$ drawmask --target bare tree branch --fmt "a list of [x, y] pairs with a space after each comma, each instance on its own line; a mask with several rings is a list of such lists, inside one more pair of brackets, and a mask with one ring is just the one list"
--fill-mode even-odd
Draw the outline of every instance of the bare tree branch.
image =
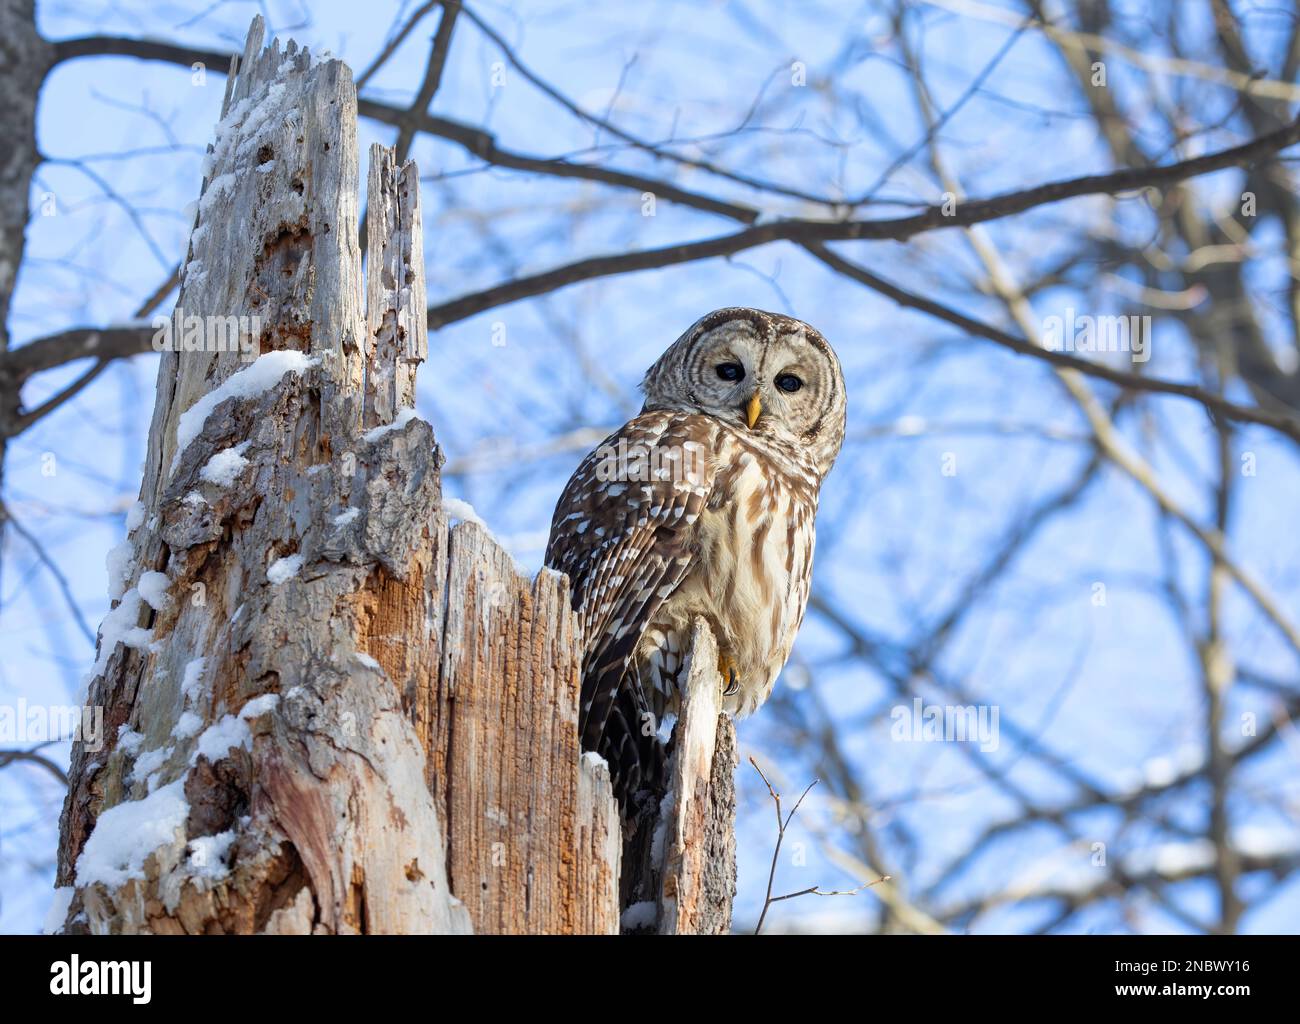
[[47, 743], [30, 750], [0, 750], [0, 770], [14, 763], [32, 763], [45, 770], [66, 787], [68, 783], [67, 773], [54, 761], [38, 752]]

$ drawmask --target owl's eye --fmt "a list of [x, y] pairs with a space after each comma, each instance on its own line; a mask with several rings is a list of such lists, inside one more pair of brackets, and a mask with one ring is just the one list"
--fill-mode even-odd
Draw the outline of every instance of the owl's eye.
[[803, 385], [803, 381], [798, 377], [792, 374], [780, 374], [775, 381], [777, 387], [786, 392], [791, 393], [798, 391]]
[[745, 370], [741, 364], [733, 362], [719, 364], [716, 368], [717, 375], [724, 381], [733, 382], [739, 381], [743, 379], [745, 375]]

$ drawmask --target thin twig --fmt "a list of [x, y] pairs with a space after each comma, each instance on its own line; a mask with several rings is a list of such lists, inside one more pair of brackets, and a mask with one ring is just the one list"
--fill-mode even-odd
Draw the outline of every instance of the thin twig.
[[749, 761], [766, 786], [774, 803], [778, 832], [770, 867], [764, 906], [753, 934], [760, 934], [768, 911], [773, 903], [806, 895], [833, 896], [852, 895], [888, 880], [890, 876], [884, 875], [874, 881], [863, 884], [851, 890], [833, 891], [823, 890], [818, 886], [773, 897], [772, 892], [780, 851], [786, 830], [806, 797], [820, 780], [814, 779], [805, 789], [787, 815], [782, 816], [781, 797], [752, 756]]
[[15, 518], [4, 503], [0, 501], [0, 524], [7, 523], [32, 547], [39, 560], [53, 576], [75, 621], [92, 646], [97, 642], [97, 632], [92, 630], [84, 618], [72, 592], [68, 581], [54, 560], [45, 550], [38, 539]]

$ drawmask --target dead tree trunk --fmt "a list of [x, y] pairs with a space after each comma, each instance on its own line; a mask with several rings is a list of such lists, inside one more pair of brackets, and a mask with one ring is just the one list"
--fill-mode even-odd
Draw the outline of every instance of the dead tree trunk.
[[[579, 639], [564, 577], [545, 571], [527, 579], [479, 523], [450, 523], [441, 502], [440, 453], [429, 425], [413, 416], [415, 374], [427, 348], [418, 174], [379, 146], [371, 150], [364, 310], [357, 205], [356, 95], [348, 67], [275, 42], [265, 49], [259, 17], [229, 78], [160, 376], [141, 497], [126, 543], [110, 558], [116, 604], [103, 624], [87, 702], [105, 708], [105, 748], [76, 747], [63, 817], [58, 878], [69, 930], [95, 932], [618, 932], [621, 824], [602, 762], [579, 754], [577, 727]], [[717, 709], [715, 657], [698, 656], [698, 694], [687, 701], [657, 843], [636, 866], [642, 903], [627, 923], [669, 932], [727, 930], [733, 889], [734, 734]]]

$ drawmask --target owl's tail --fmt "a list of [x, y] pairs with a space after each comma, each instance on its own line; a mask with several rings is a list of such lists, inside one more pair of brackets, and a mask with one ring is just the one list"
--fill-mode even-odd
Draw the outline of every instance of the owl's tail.
[[635, 667], [611, 667], [603, 679], [599, 671], [583, 678], [582, 748], [599, 752], [607, 762], [622, 821], [622, 851], [620, 881], [620, 904], [625, 907], [657, 898], [656, 862], [654, 837], [668, 781], [667, 768], [672, 741], [667, 749], [657, 733], [659, 718], [652, 707]]
[[616, 679], [600, 678], [614, 670], [613, 666], [605, 673], [597, 673], [597, 678], [583, 678], [584, 711], [580, 723], [582, 749], [599, 753], [608, 763], [614, 794], [625, 811], [634, 799], [662, 796], [666, 781], [666, 751], [657, 733], [658, 718], [654, 713], [634, 668], [619, 668]]

